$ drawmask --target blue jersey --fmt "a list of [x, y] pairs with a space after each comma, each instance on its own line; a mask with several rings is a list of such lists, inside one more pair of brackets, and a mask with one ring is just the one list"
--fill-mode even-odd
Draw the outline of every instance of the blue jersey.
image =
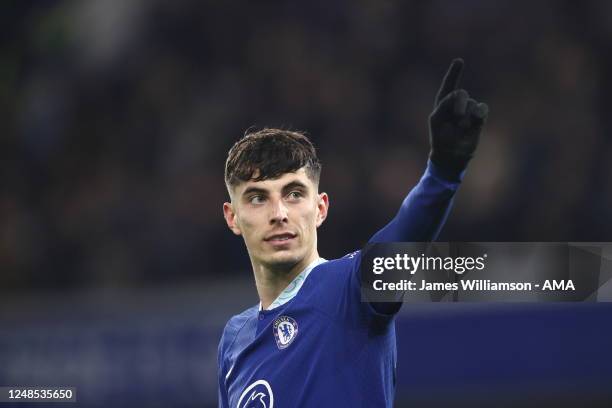
[[[255, 306], [231, 318], [224, 330], [219, 346], [219, 406], [223, 408], [326, 407], [392, 407], [395, 387], [396, 344], [395, 337], [394, 314], [400, 307], [385, 308], [384, 312], [361, 299], [359, 264], [361, 252], [357, 251], [340, 259], [317, 263], [296, 278], [292, 291], [286, 291], [286, 299], [270, 310], [260, 310], [259, 306]], [[429, 241], [435, 239], [446, 218], [462, 176], [444, 174], [430, 162], [424, 176], [406, 198], [395, 218], [371, 238], [370, 242]]]

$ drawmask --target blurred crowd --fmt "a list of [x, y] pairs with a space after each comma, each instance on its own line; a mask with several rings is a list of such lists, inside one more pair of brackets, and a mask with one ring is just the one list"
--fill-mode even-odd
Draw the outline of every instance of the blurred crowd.
[[244, 244], [225, 227], [221, 209], [227, 195], [223, 181], [223, 165], [230, 146], [250, 128], [281, 127], [307, 131], [316, 144], [323, 163], [321, 188], [331, 194], [330, 216], [319, 233], [320, 255], [333, 259], [359, 247], [394, 215], [403, 197], [418, 180], [426, 164], [429, 147], [427, 121], [439, 83], [452, 57], [462, 56], [466, 62], [463, 84], [476, 99], [487, 102], [492, 112], [479, 148], [440, 240], [484, 241], [612, 241], [612, 170], [607, 158], [612, 155], [611, 75], [612, 3], [605, 1], [469, 1], [241, 2], [134, 0], [79, 1], [11, 2], [2, 5], [0, 52], [0, 292], [40, 289], [156, 285], [172, 282], [243, 277], [251, 274]]

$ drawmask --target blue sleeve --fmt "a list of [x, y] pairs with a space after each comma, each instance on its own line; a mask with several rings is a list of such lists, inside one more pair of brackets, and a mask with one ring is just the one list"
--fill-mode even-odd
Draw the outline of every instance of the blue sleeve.
[[426, 171], [419, 182], [410, 192], [403, 202], [395, 218], [370, 239], [369, 243], [392, 242], [429, 242], [435, 240], [445, 222], [452, 205], [453, 198], [464, 176], [464, 172], [457, 174], [446, 173], [429, 160]]
[[224, 348], [225, 344], [226, 334], [225, 328], [218, 347], [218, 387], [218, 408], [229, 408], [229, 405], [227, 391], [225, 383], [226, 369]]

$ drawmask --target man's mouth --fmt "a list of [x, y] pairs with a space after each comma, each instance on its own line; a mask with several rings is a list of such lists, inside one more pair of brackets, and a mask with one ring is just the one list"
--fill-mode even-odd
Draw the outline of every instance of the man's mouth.
[[267, 237], [264, 240], [268, 242], [276, 243], [280, 243], [288, 241], [296, 237], [296, 234], [292, 233], [280, 233], [278, 234], [274, 234]]

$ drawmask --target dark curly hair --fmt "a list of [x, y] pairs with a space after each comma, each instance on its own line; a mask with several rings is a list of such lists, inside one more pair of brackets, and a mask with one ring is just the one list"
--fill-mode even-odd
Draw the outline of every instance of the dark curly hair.
[[251, 180], [258, 181], [277, 178], [286, 173], [294, 172], [304, 167], [309, 178], [318, 185], [321, 169], [321, 164], [312, 143], [303, 132], [266, 128], [265, 129], [253, 132], [247, 132], [244, 137], [235, 143], [229, 152], [225, 167], [225, 181], [228, 188], [234, 187], [240, 183]]

